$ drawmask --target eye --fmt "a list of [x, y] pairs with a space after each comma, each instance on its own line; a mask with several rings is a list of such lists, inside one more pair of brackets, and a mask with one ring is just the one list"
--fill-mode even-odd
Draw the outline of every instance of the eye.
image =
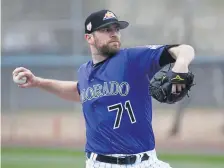
[[116, 31], [119, 32], [120, 30], [119, 26], [118, 28], [117, 26]]
[[120, 30], [120, 28], [118, 27], [114, 27], [116, 28], [104, 28], [100, 29], [101, 32], [105, 32], [109, 33], [113, 31], [119, 32]]
[[112, 30], [108, 28], [105, 29], [106, 32], [110, 32]]
[[107, 28], [103, 28], [99, 30], [102, 32], [107, 32], [111, 31]]

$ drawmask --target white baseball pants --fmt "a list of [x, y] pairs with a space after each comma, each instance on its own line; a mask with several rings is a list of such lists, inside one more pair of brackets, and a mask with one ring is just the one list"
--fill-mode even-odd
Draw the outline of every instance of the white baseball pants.
[[[171, 166], [169, 164], [162, 161], [158, 160], [155, 149], [151, 151], [148, 151], [146, 152], [135, 154], [137, 157], [136, 162], [133, 164], [125, 165], [113, 164], [101, 162], [95, 160], [97, 156], [97, 154], [91, 154], [91, 156], [90, 158], [86, 160], [86, 168], [171, 168]], [[141, 157], [142, 157], [144, 153], [148, 153], [147, 154], [149, 157], [149, 159], [141, 162]], [[124, 156], [128, 156], [129, 155], [117, 154], [109, 155], [109, 156], [118, 157]]]

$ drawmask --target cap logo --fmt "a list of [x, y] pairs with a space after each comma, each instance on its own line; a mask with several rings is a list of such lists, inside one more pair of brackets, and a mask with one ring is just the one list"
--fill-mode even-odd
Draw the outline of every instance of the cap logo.
[[89, 24], [88, 22], [88, 26], [87, 24], [86, 28], [89, 32], [90, 30], [91, 32], [92, 26], [91, 21]]
[[104, 17], [103, 20], [111, 19], [112, 18], [116, 18], [116, 17], [112, 12], [108, 11], [107, 12]]

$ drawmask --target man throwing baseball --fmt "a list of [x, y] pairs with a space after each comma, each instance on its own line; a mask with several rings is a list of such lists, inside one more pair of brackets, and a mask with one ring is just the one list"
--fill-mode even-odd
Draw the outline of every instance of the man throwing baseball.
[[28, 69], [21, 67], [15, 69], [12, 75], [18, 75], [18, 78], [27, 77], [27, 83], [18, 85], [22, 88], [37, 87], [52, 93], [64, 99], [81, 102], [86, 126], [86, 143], [85, 150], [87, 159], [86, 162], [86, 168], [91, 168], [96, 167], [103, 168], [107, 167], [114, 168], [118, 167], [125, 168], [130, 166], [134, 168], [170, 168], [170, 165], [157, 159], [155, 148], [155, 140], [152, 128], [152, 106], [151, 97], [149, 94], [149, 80], [164, 66], [171, 63], [175, 63], [171, 71], [174, 82], [171, 89], [172, 94], [177, 95], [186, 88], [185, 79], [180, 75], [189, 73], [188, 67], [195, 55], [194, 50], [191, 46], [183, 44], [181, 45], [155, 45], [129, 48], [121, 49], [120, 34], [120, 30], [128, 27], [129, 23], [125, 21], [119, 21], [117, 17], [112, 11], [106, 10], [100, 10], [89, 15], [85, 22], [85, 38], [90, 48], [92, 55], [92, 60], [82, 65], [78, 71], [78, 81], [61, 81], [41, 78], [36, 76]]

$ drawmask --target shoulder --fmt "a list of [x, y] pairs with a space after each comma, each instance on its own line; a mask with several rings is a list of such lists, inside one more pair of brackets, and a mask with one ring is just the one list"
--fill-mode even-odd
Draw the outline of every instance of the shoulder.
[[138, 46], [126, 48], [124, 50], [129, 53], [135, 53], [138, 52], [136, 53], [142, 52], [151, 51], [160, 49], [165, 47], [167, 45], [140, 45], [142, 46]]
[[78, 68], [78, 72], [81, 72], [82, 70], [87, 68], [91, 63], [91, 61], [89, 61], [83, 64]]

